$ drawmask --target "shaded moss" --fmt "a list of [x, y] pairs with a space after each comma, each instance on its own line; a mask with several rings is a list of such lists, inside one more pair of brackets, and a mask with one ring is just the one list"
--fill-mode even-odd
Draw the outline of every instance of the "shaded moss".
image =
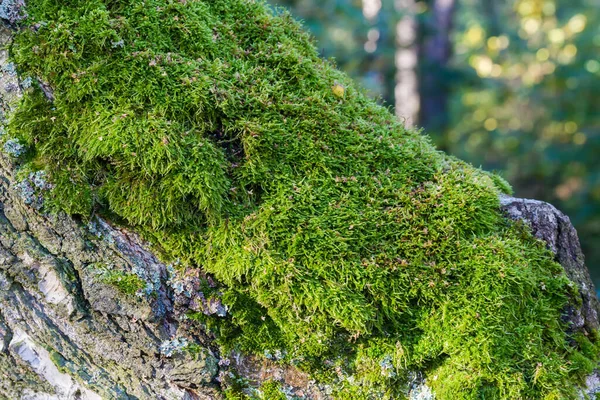
[[501, 193], [508, 195], [512, 195], [513, 194], [513, 190], [511, 185], [501, 176], [495, 173], [488, 173], [488, 175], [492, 180]]
[[[338, 383], [338, 398], [401, 397], [411, 371], [423, 370], [439, 399], [514, 398], [572, 398], [575, 385], [597, 355], [573, 346], [560, 317], [569, 295], [569, 282], [549, 251], [523, 227], [504, 220], [499, 210], [498, 194], [511, 190], [505, 181], [438, 152], [424, 135], [405, 129], [402, 123], [368, 97], [331, 64], [320, 59], [309, 37], [287, 13], [271, 11], [264, 3], [248, 0], [195, 1], [151, 0], [140, 2], [120, 0], [29, 0], [27, 24], [17, 36], [11, 53], [23, 76], [34, 76], [53, 87], [55, 101], [49, 102], [40, 88], [27, 92], [9, 124], [8, 135], [28, 147], [28, 162], [45, 169], [55, 188], [46, 200], [58, 209], [87, 216], [95, 209], [118, 216], [161, 247], [166, 257], [206, 270], [227, 286], [223, 297], [231, 317], [223, 322], [201, 321], [217, 332], [224, 346], [257, 352], [284, 350], [288, 360], [324, 379]], [[139, 281], [114, 277], [132, 291]]]
[[[288, 397], [282, 390], [281, 385], [279, 382], [272, 380], [267, 380], [257, 389], [252, 388], [242, 379], [235, 382], [231, 382], [231, 386], [226, 390], [225, 395], [226, 399], [231, 400], [285, 400], [291, 398], [297, 398], [295, 397]], [[234, 380], [237, 378], [230, 378], [230, 380]]]

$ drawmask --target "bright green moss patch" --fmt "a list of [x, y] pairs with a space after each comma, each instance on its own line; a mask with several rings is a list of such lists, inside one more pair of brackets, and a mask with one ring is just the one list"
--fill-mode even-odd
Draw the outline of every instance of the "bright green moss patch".
[[[144, 0], [28, 0], [28, 26], [18, 33], [11, 52], [22, 76], [37, 77], [54, 88], [54, 102], [49, 101], [38, 86], [29, 90], [9, 124], [9, 135], [28, 145], [27, 162], [46, 171], [54, 187], [48, 202], [58, 208], [86, 216], [94, 210], [117, 217], [141, 231], [172, 259], [178, 258], [189, 268], [203, 268], [225, 285], [223, 301], [229, 305], [229, 318], [223, 321], [194, 316], [220, 337], [224, 346], [270, 355], [279, 350], [284, 359], [333, 384], [335, 394], [344, 399], [402, 396], [410, 372], [423, 370], [439, 399], [519, 398], [560, 399], [574, 397], [574, 387], [599, 352], [589, 352], [590, 339], [572, 347], [560, 317], [571, 289], [561, 267], [552, 261], [552, 255], [528, 232], [500, 215], [498, 193], [510, 190], [506, 182], [436, 151], [425, 137], [407, 129], [385, 109], [378, 106], [331, 64], [319, 59], [311, 40], [287, 14], [276, 16], [264, 3], [247, 0]], [[335, 93], [336, 84], [344, 85], [343, 98]]]
[[142, 289], [147, 285], [140, 277], [135, 274], [122, 272], [121, 271], [108, 270], [101, 274], [99, 279], [103, 282], [107, 284], [111, 285], [115, 287], [125, 294], [130, 295], [136, 295], [137, 292]]
[[281, 387], [279, 383], [275, 381], [266, 381], [261, 387], [261, 394], [257, 399], [264, 400], [286, 400], [287, 396], [281, 391]]

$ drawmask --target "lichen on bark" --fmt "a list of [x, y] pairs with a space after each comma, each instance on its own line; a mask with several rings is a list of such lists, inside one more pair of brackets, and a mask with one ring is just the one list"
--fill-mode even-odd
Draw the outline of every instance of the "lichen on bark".
[[[310, 38], [288, 14], [252, 0], [192, 1], [30, 0], [10, 49], [16, 70], [6, 72], [14, 90], [3, 90], [11, 114], [1, 144], [15, 150], [7, 155], [26, 177], [43, 170], [50, 184], [40, 208], [26, 213], [50, 218], [64, 212], [103, 227], [86, 232], [84, 259], [71, 255], [56, 280], [66, 286], [60, 302], [69, 314], [91, 308], [102, 314], [158, 323], [177, 314], [203, 344], [201, 352], [174, 351], [183, 360], [165, 367], [178, 382], [191, 375], [186, 362], [211, 372], [185, 390], [214, 385], [217, 357], [224, 372], [231, 354], [253, 354], [275, 364], [292, 364], [329, 387], [324, 391], [337, 398], [395, 398], [407, 395], [417, 370], [439, 399], [504, 398], [567, 398], [577, 396], [577, 386], [597, 363], [597, 320], [574, 327], [562, 318], [578, 291], [554, 256], [526, 227], [510, 221], [501, 213], [499, 195], [508, 188], [504, 181], [437, 151], [421, 133], [409, 130], [328, 62], [320, 59]], [[160, 343], [181, 343], [171, 324], [159, 336], [146, 338], [153, 377], [166, 369], [158, 364]], [[230, 396], [253, 395], [245, 389], [256, 382], [233, 373], [220, 375]], [[102, 278], [90, 266], [100, 263], [117, 265], [126, 296]], [[136, 241], [112, 225], [137, 231], [153, 244], [164, 263], [144, 250], [130, 251]], [[115, 376], [98, 381], [86, 380], [80, 370], [72, 371], [84, 382], [111, 395], [118, 392]], [[27, 230], [29, 222], [4, 205], [13, 233]], [[64, 251], [52, 234], [36, 233], [36, 241], [48, 236], [46, 250], [58, 255]], [[18, 277], [26, 273], [11, 265], [11, 289], [20, 294]], [[124, 381], [136, 379], [131, 372], [146, 366], [132, 365], [134, 356], [123, 369]], [[124, 255], [102, 259], [97, 242]], [[143, 398], [160, 386], [160, 379], [134, 395]], [[78, 364], [84, 356], [71, 349], [63, 358], [75, 357]], [[143, 294], [141, 276], [150, 290]], [[265, 384], [270, 392], [278, 385]], [[23, 98], [10, 94], [23, 91]]]

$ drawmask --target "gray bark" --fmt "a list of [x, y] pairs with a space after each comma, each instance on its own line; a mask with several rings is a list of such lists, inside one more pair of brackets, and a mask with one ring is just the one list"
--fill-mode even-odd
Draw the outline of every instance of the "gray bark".
[[[161, 354], [160, 346], [173, 338], [186, 337], [179, 327], [166, 284], [166, 267], [156, 259], [134, 233], [116, 229], [100, 219], [95, 224], [88, 227], [64, 215], [44, 215], [24, 203], [15, 187], [14, 168], [6, 157], [1, 157], [0, 165], [0, 396], [8, 399], [29, 398], [49, 399], [152, 398], [174, 399], [195, 398], [219, 398], [214, 381], [218, 373], [218, 356], [208, 343], [196, 354], [178, 353], [170, 357]], [[125, 296], [114, 288], [98, 279], [98, 265], [110, 265], [115, 269], [125, 271], [142, 270], [149, 282], [157, 285], [155, 298]]]
[[[574, 283], [578, 290], [578, 298], [573, 298], [562, 316], [568, 322], [572, 331], [587, 335], [591, 332], [600, 328], [599, 317], [600, 305], [595, 288], [584, 262], [584, 258], [576, 231], [569, 218], [550, 204], [535, 200], [515, 198], [503, 195], [500, 199], [502, 209], [508, 217], [514, 220], [520, 220], [530, 227], [534, 235], [545, 242], [550, 250], [555, 254], [555, 259], [563, 267], [568, 278]], [[596, 369], [591, 375], [586, 378], [586, 384], [580, 395], [581, 399], [589, 398], [593, 399], [600, 394], [600, 369]]]
[[509, 217], [516, 220], [522, 220], [529, 226], [536, 237], [546, 242], [549, 248], [556, 256], [556, 261], [562, 265], [569, 279], [576, 284], [579, 290], [579, 299], [573, 299], [573, 304], [582, 304], [578, 306], [570, 306], [566, 317], [570, 322], [572, 331], [580, 331], [587, 335], [593, 330], [597, 330], [600, 326], [598, 314], [600, 306], [593, 283], [584, 262], [584, 256], [582, 252], [576, 230], [571, 223], [569, 218], [550, 204], [535, 200], [513, 198], [508, 196], [502, 196], [501, 201], [502, 207]]

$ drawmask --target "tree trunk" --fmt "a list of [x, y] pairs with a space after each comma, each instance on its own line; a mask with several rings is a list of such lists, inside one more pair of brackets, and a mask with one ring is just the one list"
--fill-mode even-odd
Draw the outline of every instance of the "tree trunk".
[[395, 0], [396, 10], [401, 13], [401, 17], [396, 26], [396, 42], [397, 46], [395, 59], [396, 71], [395, 104], [396, 115], [405, 120], [405, 126], [410, 127], [415, 126], [419, 121], [420, 98], [419, 89], [419, 81], [417, 72], [419, 47], [418, 44], [419, 26], [416, 18], [416, 2], [413, 0]]
[[[88, 226], [65, 215], [44, 215], [24, 202], [16, 186], [13, 165], [2, 155], [0, 161], [0, 399], [69, 399], [73, 398], [90, 399], [110, 398], [129, 399], [222, 399], [221, 388], [228, 385], [229, 372], [234, 371], [255, 386], [270, 379], [280, 380], [293, 391], [298, 391], [311, 398], [322, 398], [320, 390], [303, 372], [239, 354], [221, 355], [207, 334], [194, 328], [184, 317], [190, 309], [190, 299], [176, 294], [169, 282], [168, 268], [157, 259], [134, 232], [116, 228], [98, 217]], [[159, 295], [151, 301], [122, 293], [100, 279], [96, 267], [98, 263], [114, 265], [122, 270], [140, 269], [158, 290]], [[178, 351], [186, 342], [198, 345], [194, 352]]]
[[447, 126], [449, 113], [448, 106], [449, 89], [447, 76], [448, 66], [452, 52], [451, 36], [455, 6], [455, 0], [435, 0], [432, 5], [431, 15], [432, 25], [424, 35], [423, 44], [420, 56], [421, 90], [420, 125], [433, 134], [441, 134]]
[[[324, 392], [304, 373], [292, 367], [282, 367], [273, 362], [238, 353], [220, 354], [210, 335], [194, 326], [186, 317], [187, 312], [198, 307], [181, 288], [196, 285], [197, 277], [190, 276], [173, 282], [168, 267], [162, 264], [135, 232], [115, 227], [101, 218], [94, 218], [88, 225], [64, 214], [50, 215], [38, 211], [41, 198], [32, 201], [16, 177], [17, 166], [0, 151], [0, 399], [37, 399], [41, 400], [88, 399], [223, 399], [222, 391], [239, 377], [251, 387], [260, 387], [262, 383], [271, 380], [280, 381], [290, 392], [313, 399], [325, 398]], [[0, 26], [0, 70], [5, 71], [0, 78], [0, 102], [4, 117], [21, 98], [21, 83], [8, 62], [8, 49], [12, 36], [10, 29]], [[102, 279], [98, 265], [109, 265], [120, 271], [137, 271], [158, 295], [150, 298], [128, 295]], [[223, 315], [221, 304], [199, 304], [205, 313]]]
[[[27, 187], [29, 181], [17, 177], [17, 166], [0, 154], [0, 399], [223, 399], [223, 390], [242, 381], [252, 390], [271, 380], [279, 382], [287, 395], [308, 399], [325, 399], [330, 397], [328, 387], [320, 385], [296, 368], [240, 353], [220, 354], [213, 337], [185, 316], [191, 310], [224, 317], [226, 312], [218, 301], [210, 303], [189, 294], [198, 282], [198, 276], [175, 277], [135, 233], [97, 217], [87, 224], [64, 214], [46, 214], [39, 210], [43, 198], [32, 198]], [[585, 333], [598, 328], [598, 305], [588, 273], [584, 265], [576, 234], [566, 217], [548, 204], [509, 198], [501, 200], [510, 217], [525, 219], [555, 253], [570, 277], [579, 287], [581, 300], [567, 310], [574, 329]], [[8, 63], [6, 48], [11, 39], [11, 31], [5, 28], [0, 31], [0, 39], [4, 49], [0, 51], [0, 67], [4, 72], [0, 79], [0, 101], [6, 116], [19, 100], [22, 84]], [[125, 293], [103, 279], [99, 264], [123, 271], [134, 271], [156, 295], [139, 297]], [[409, 397], [431, 393], [418, 379]], [[597, 388], [598, 377], [590, 377], [590, 393]]]

